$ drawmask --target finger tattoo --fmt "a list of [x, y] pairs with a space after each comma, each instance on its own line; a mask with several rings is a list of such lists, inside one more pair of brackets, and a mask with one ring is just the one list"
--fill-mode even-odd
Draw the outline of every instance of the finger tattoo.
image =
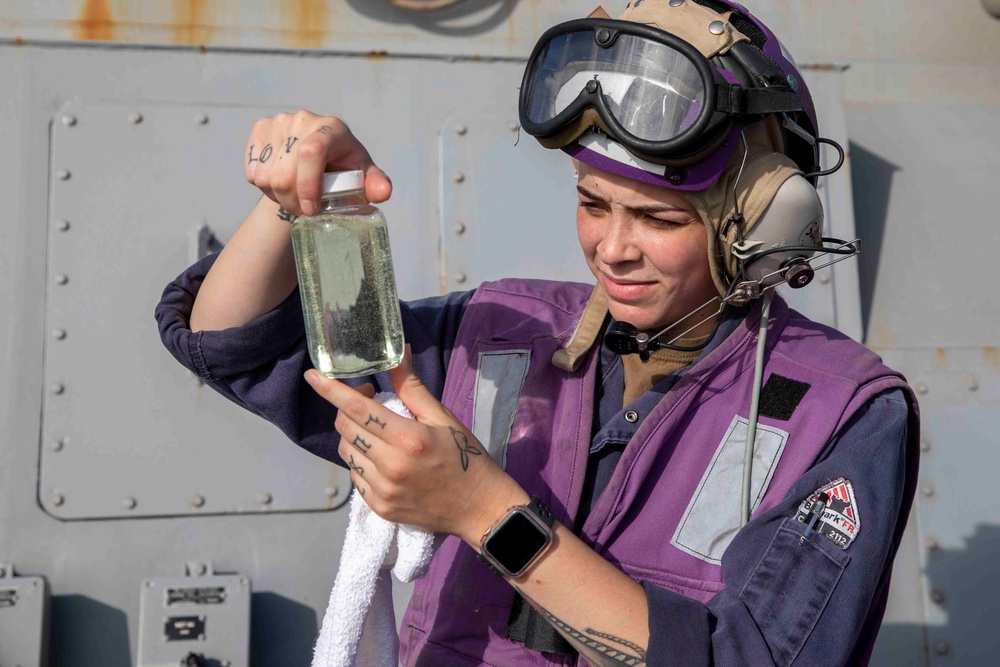
[[317, 131], [324, 134], [328, 134], [332, 132], [332, 128], [329, 126], [325, 125], [320, 127]]
[[356, 472], [358, 475], [363, 477], [364, 473], [364, 467], [357, 465], [352, 454], [348, 463], [348, 467], [352, 470]]
[[286, 222], [291, 223], [295, 221], [298, 216], [290, 214], [287, 210], [282, 207], [279, 207], [278, 218]]
[[298, 141], [298, 137], [289, 137], [286, 141], [285, 147], [286, 149], [286, 154], [291, 152], [293, 145]]
[[459, 450], [463, 471], [467, 471], [469, 464], [469, 455], [481, 456], [481, 451], [474, 445], [470, 444], [467, 435], [463, 432], [458, 430], [453, 427], [449, 426], [449, 429], [453, 437], [455, 443]]
[[364, 452], [371, 449], [372, 445], [366, 441], [358, 434], [352, 442], [351, 444], [358, 448], [360, 451]]
[[375, 415], [370, 415], [367, 421], [365, 422], [364, 426], [367, 426], [368, 424], [373, 422], [379, 426], [384, 429], [387, 423], [381, 421]]
[[255, 158], [253, 155], [254, 145], [250, 145], [248, 153], [248, 165], [259, 161], [259, 158]]
[[262, 163], [266, 163], [270, 158], [273, 152], [272, 144], [268, 143], [262, 150], [259, 157], [259, 161]]

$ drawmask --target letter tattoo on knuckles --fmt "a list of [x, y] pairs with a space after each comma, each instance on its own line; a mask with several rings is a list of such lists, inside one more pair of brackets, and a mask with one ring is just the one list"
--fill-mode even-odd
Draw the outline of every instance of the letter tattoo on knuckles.
[[352, 442], [351, 444], [357, 448], [363, 453], [371, 449], [372, 445], [366, 441], [358, 434]]
[[373, 415], [369, 415], [368, 419], [363, 426], [367, 426], [368, 424], [373, 422], [379, 426], [383, 429], [385, 428], [386, 424]]
[[273, 153], [273, 144], [267, 143], [256, 158], [253, 154], [255, 145], [250, 145], [248, 152], [248, 165], [257, 162], [265, 163], [269, 160]]
[[286, 154], [290, 153], [294, 144], [298, 141], [298, 137], [289, 137], [286, 141], [285, 148], [286, 148], [285, 152]]
[[455, 443], [459, 450], [463, 471], [467, 471], [469, 464], [469, 455], [481, 456], [481, 451], [476, 447], [469, 443], [467, 435], [463, 432], [458, 430], [453, 427], [448, 426]]
[[360, 476], [363, 477], [364, 473], [364, 467], [357, 465], [352, 454], [348, 463], [348, 467], [355, 472]]

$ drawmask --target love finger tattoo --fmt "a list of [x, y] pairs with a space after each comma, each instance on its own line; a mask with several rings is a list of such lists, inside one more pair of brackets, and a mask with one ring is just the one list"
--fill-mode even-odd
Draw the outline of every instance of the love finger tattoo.
[[384, 429], [386, 424], [373, 415], [370, 415], [367, 421], [365, 422], [364, 426], [367, 426], [368, 424], [373, 422], [379, 426]]

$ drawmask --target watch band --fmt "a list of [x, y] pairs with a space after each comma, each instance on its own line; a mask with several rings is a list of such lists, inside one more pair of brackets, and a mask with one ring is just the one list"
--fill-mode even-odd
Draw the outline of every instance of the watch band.
[[554, 521], [554, 516], [549, 506], [536, 496], [531, 496], [530, 501], [527, 506], [547, 527], [551, 528]]
[[[511, 507], [484, 535], [480, 544], [485, 544], [486, 540], [491, 534], [507, 517], [510, 513], [516, 509], [527, 509], [544, 524], [550, 530], [554, 522], [554, 515], [552, 511], [546, 503], [536, 496], [531, 496], [528, 504]], [[478, 553], [478, 559], [494, 574], [501, 577], [505, 576], [505, 573], [500, 571], [494, 564], [481, 553]]]

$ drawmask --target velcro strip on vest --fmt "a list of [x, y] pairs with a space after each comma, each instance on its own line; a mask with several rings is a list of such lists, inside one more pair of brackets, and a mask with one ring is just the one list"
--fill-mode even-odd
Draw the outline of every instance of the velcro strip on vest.
[[811, 386], [810, 384], [788, 378], [772, 373], [769, 377], [761, 391], [758, 415], [781, 421], [788, 421]]

